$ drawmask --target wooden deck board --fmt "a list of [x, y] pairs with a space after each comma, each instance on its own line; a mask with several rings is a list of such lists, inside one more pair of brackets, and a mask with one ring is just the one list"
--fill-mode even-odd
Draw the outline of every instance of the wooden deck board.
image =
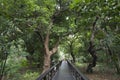
[[71, 72], [70, 73], [70, 69], [68, 65], [67, 61], [62, 61], [61, 66], [60, 66], [58, 71], [55, 75], [52, 80], [75, 80]]

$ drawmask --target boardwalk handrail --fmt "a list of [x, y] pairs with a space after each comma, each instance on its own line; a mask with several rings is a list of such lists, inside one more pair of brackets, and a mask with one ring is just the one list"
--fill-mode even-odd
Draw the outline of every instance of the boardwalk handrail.
[[59, 62], [55, 65], [53, 66], [45, 72], [39, 76], [36, 80], [52, 80], [53, 77], [58, 69], [60, 64], [61, 64], [61, 61]]
[[89, 80], [86, 76], [81, 73], [71, 62], [67, 61], [70, 67], [70, 69], [72, 73], [76, 80]]

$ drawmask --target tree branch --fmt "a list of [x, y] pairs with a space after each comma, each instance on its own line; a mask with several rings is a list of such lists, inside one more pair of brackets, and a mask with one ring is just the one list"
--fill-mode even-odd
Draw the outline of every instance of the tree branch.
[[49, 37], [50, 33], [48, 32], [47, 32], [44, 44], [45, 50], [46, 50], [46, 54], [49, 54]]
[[40, 41], [44, 43], [44, 38], [42, 34], [40, 33], [42, 32], [40, 32], [36, 30], [35, 29], [35, 33], [39, 36]]
[[50, 52], [51, 55], [55, 53], [58, 49], [59, 44], [60, 40], [60, 37], [59, 39], [56, 43], [54, 47]]
[[98, 15], [93, 23], [92, 32], [91, 37], [90, 41], [91, 39], [91, 42], [93, 42], [95, 34], [95, 27], [97, 22], [99, 18]]
[[94, 51], [99, 51], [103, 49], [101, 48], [99, 48]]

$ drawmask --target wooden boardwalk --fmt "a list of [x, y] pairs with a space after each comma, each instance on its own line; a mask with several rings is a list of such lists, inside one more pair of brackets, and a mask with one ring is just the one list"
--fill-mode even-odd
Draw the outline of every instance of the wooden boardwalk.
[[75, 80], [75, 79], [70, 71], [70, 69], [68, 65], [67, 61], [62, 61], [61, 66], [60, 66], [58, 71], [55, 75], [52, 80]]
[[67, 61], [62, 61], [53, 66], [48, 70], [44, 73], [40, 75], [41, 76], [36, 79], [37, 80], [89, 80], [86, 76], [81, 73], [71, 62]]

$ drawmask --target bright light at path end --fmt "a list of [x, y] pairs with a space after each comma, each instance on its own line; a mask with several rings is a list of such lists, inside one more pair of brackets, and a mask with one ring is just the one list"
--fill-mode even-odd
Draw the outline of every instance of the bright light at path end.
[[63, 52], [61, 50], [60, 53], [60, 60], [66, 59], [65, 58], [65, 56]]

